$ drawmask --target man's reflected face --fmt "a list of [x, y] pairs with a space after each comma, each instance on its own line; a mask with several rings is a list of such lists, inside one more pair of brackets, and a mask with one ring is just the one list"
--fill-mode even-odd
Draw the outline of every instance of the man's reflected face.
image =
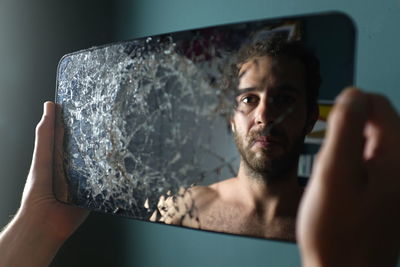
[[242, 65], [239, 71], [239, 83], [236, 98], [236, 109], [232, 119], [232, 127], [237, 145], [243, 161], [250, 169], [259, 173], [282, 175], [282, 171], [288, 170], [296, 164], [305, 135], [311, 126], [307, 116], [307, 103], [304, 67], [300, 61], [282, 57], [263, 56], [251, 59]]

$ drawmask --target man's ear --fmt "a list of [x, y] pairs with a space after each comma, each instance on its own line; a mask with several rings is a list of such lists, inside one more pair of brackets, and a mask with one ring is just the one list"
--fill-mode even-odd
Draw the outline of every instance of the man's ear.
[[306, 134], [309, 134], [312, 130], [319, 117], [319, 106], [317, 103], [309, 112], [307, 120], [306, 130]]
[[235, 127], [232, 117], [230, 120], [230, 124], [232, 133], [235, 133], [236, 130]]

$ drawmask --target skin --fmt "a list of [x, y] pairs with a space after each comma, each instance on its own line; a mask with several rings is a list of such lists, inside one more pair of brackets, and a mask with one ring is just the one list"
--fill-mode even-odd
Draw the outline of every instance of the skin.
[[[298, 159], [305, 135], [312, 129], [317, 117], [317, 113], [308, 113], [307, 106], [304, 68], [301, 62], [284, 57], [276, 58], [265, 56], [254, 58], [243, 64], [239, 72], [239, 81], [236, 110], [231, 120], [231, 124], [237, 146], [241, 155], [241, 161], [237, 176], [211, 185], [207, 187], [194, 187], [189, 192], [194, 202], [194, 208], [198, 221], [188, 220], [180, 220], [184, 214], [173, 214], [177, 217], [170, 223], [210, 230], [275, 239], [295, 241], [295, 223], [299, 202], [303, 192], [297, 181], [297, 171]], [[276, 122], [288, 109], [291, 109], [282, 122], [275, 124], [268, 134], [268, 128]]]
[[[363, 93], [353, 88], [342, 92], [328, 121], [329, 129], [327, 138], [322, 148], [313, 174], [302, 201], [297, 222], [298, 228], [297, 235], [304, 267], [357, 266], [386, 267], [395, 266], [400, 250], [400, 211], [398, 207], [400, 192], [398, 153], [400, 146], [400, 119], [387, 100], [381, 96]], [[33, 267], [48, 266], [64, 241], [71, 235], [87, 216], [86, 211], [57, 202], [51, 194], [52, 182], [52, 143], [54, 131], [54, 104], [47, 102], [42, 120], [37, 127], [35, 149], [32, 163], [18, 213], [9, 224], [0, 234], [0, 266], [29, 266]]]
[[400, 254], [400, 181], [399, 177], [400, 169], [398, 151], [400, 151], [400, 119], [388, 100], [381, 96], [373, 94], [367, 94], [355, 89], [348, 89], [341, 94], [328, 121], [328, 133], [325, 143], [321, 149], [312, 176], [301, 204], [297, 223], [298, 231], [298, 239], [302, 256], [303, 266], [311, 267], [326, 266], [395, 266]]
[[65, 240], [75, 231], [88, 215], [88, 211], [75, 207], [63, 204], [59, 202], [54, 198], [52, 190], [53, 139], [55, 129], [54, 125], [55, 113], [55, 104], [47, 101], [44, 105], [44, 114], [36, 129], [36, 139], [32, 162], [28, 177], [25, 185], [20, 208], [17, 213], [9, 224], [2, 232], [0, 236], [0, 266], [33, 266], [45, 266], [49, 265], [51, 261]]

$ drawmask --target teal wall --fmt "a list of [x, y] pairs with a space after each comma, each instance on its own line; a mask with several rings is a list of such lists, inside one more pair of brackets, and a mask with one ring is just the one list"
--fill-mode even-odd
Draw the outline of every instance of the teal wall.
[[[0, 227], [4, 226], [17, 208], [28, 169], [33, 146], [34, 128], [41, 115], [42, 101], [53, 99], [57, 61], [63, 54], [95, 45], [118, 40], [219, 24], [335, 10], [345, 12], [353, 18], [358, 29], [356, 65], [356, 84], [368, 90], [384, 93], [400, 108], [400, 95], [398, 77], [400, 73], [400, 29], [400, 0], [375, 1], [371, 0], [214, 0], [115, 0], [58, 1], [46, 0], [1, 0], [0, 5], [0, 169]], [[141, 267], [176, 266], [300, 266], [297, 246], [292, 244], [223, 235], [140, 222], [97, 214], [93, 214], [60, 251], [52, 266], [137, 266]]]

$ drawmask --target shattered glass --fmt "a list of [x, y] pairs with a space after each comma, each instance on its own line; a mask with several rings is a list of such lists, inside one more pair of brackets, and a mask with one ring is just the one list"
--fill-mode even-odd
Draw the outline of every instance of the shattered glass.
[[[236, 79], [226, 75], [235, 61], [239, 48], [277, 31], [276, 25], [285, 25], [279, 29], [289, 36], [295, 34], [284, 19], [279, 20], [259, 21], [173, 33], [96, 47], [64, 56], [59, 63], [57, 81], [56, 101], [61, 107], [59, 113], [63, 128], [63, 140], [57, 145], [55, 171], [55, 194], [59, 200], [93, 210], [141, 219], [168, 223], [170, 212], [189, 213], [190, 225], [196, 225], [196, 218], [188, 189], [196, 185], [208, 185], [237, 175], [239, 156], [230, 131], [229, 116], [233, 106], [234, 91], [226, 87], [226, 79]], [[336, 89], [352, 83], [353, 71], [353, 51], [351, 46], [347, 49], [349, 56], [338, 57], [330, 48], [330, 39], [318, 37], [335, 31], [325, 29], [328, 24], [336, 28], [337, 21], [324, 22], [322, 16], [299, 19], [305, 40], [316, 46], [316, 53], [322, 61], [322, 74], [324, 81], [320, 94], [325, 100], [332, 100], [337, 93], [331, 90], [330, 86]], [[307, 167], [299, 169], [308, 176], [313, 156], [319, 148], [319, 143], [309, 148], [305, 159], [300, 158], [300, 162], [306, 162]], [[278, 124], [293, 110], [289, 109], [283, 111], [274, 124]], [[325, 76], [323, 71], [331, 73]]]
[[[238, 163], [238, 156], [228, 131], [228, 122], [226, 118], [226, 108], [230, 104], [221, 105], [221, 91], [218, 85], [225, 66], [232, 62], [232, 49], [239, 45], [240, 38], [228, 40], [224, 31], [214, 32], [192, 32], [190, 38], [178, 38], [171, 36], [154, 37], [97, 48], [67, 56], [60, 61], [58, 77], [57, 102], [62, 105], [63, 122], [65, 126], [64, 142], [65, 174], [68, 180], [70, 201], [80, 206], [137, 218], [148, 218], [157, 207], [161, 195], [167, 196], [194, 185], [208, 184], [234, 176]], [[234, 41], [229, 46], [219, 47], [223, 41]], [[224, 95], [224, 101], [229, 102], [228, 98]]]

